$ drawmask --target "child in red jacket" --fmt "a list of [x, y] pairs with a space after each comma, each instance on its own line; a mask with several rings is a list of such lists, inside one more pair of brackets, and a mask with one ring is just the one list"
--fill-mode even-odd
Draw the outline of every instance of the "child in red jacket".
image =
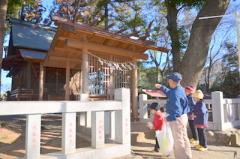
[[[148, 106], [148, 111], [149, 109], [152, 115], [153, 113], [153, 119], [152, 123], [148, 123], [148, 127], [151, 129], [156, 130], [154, 131], [160, 130], [162, 129], [164, 122], [164, 113], [163, 115], [164, 110], [162, 106], [159, 111], [159, 107], [158, 103], [155, 102], [153, 103]], [[156, 137], [156, 141], [154, 149], [155, 152], [159, 152], [159, 148], [160, 148]]]

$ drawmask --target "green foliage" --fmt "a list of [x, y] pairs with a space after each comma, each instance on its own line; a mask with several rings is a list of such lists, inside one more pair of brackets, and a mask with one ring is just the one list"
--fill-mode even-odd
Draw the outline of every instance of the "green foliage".
[[225, 96], [227, 97], [231, 97], [233, 98], [238, 96], [239, 94], [240, 96], [240, 79], [239, 72], [228, 72], [227, 75], [226, 75], [221, 88], [221, 91], [223, 91]]
[[167, 83], [166, 79], [163, 77], [160, 78], [162, 79], [158, 79], [158, 74], [159, 76], [160, 70], [158, 69], [155, 68], [157, 67], [152, 67], [146, 68], [145, 66], [146, 62], [139, 62], [137, 63], [138, 69], [138, 87], [144, 89], [155, 89], [155, 83], [161, 82], [161, 83], [166, 85]]
[[130, 28], [131, 28], [131, 29], [133, 32], [138, 30], [138, 27], [144, 26], [145, 23], [143, 19], [141, 18], [143, 17], [139, 17], [137, 14], [135, 18], [134, 16], [134, 19], [130, 19], [130, 20], [125, 22], [126, 26]]
[[157, 81], [157, 76], [158, 72], [157, 72], [156, 68], [144, 68], [146, 69], [139, 70], [138, 82], [138, 86], [145, 89], [153, 89], [155, 88], [154, 85], [158, 80]]
[[222, 91], [225, 97], [230, 98], [234, 98], [240, 95], [240, 77], [239, 72], [226, 72], [228, 73], [224, 75], [224, 80], [218, 78], [214, 83], [211, 89], [210, 88], [211, 92], [214, 91]]
[[222, 72], [222, 76], [216, 79], [211, 89], [211, 91], [221, 91], [223, 92], [225, 97], [233, 98], [238, 96], [239, 94], [240, 96], [240, 74], [238, 70], [238, 63], [237, 48], [235, 44], [230, 43], [226, 42], [225, 46], [228, 51], [228, 52], [223, 58], [222, 63], [224, 66], [224, 68]]
[[18, 18], [19, 17], [19, 13], [23, 4], [26, 4], [33, 5], [34, 1], [35, 0], [8, 0], [8, 4], [7, 15], [10, 17]]
[[114, 12], [115, 12], [114, 16], [111, 17], [111, 20], [114, 21], [119, 29], [126, 28], [126, 29], [125, 33], [130, 34], [136, 34], [133, 36], [138, 36], [138, 34], [144, 34], [144, 31], [147, 26], [147, 24], [141, 14], [143, 3], [138, 1], [132, 1], [134, 2], [122, 3], [117, 3], [113, 4]]
[[18, 15], [18, 13], [21, 8], [23, 1], [21, 0], [9, 0], [8, 3], [8, 8], [7, 12], [8, 16], [13, 17], [15, 17], [15, 19]]

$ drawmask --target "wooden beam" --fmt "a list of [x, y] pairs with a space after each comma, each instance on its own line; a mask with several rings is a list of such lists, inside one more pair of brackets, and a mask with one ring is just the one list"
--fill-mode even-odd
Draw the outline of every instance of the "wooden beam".
[[[60, 61], [54, 60], [56, 61], [52, 60], [50, 61], [48, 61], [44, 62], [44, 66], [47, 67], [61, 68], [65, 69], [66, 67], [66, 61]], [[70, 69], [80, 69], [81, 67], [81, 63], [74, 63], [70, 61]]]
[[55, 35], [53, 40], [52, 41], [51, 45], [48, 51], [47, 57], [45, 58], [48, 58], [51, 54], [52, 53], [54, 48], [55, 48], [56, 42], [57, 42], [59, 37], [62, 32], [61, 30], [61, 26], [59, 26], [57, 31]]
[[89, 68], [88, 57], [88, 51], [84, 46], [83, 50], [82, 59], [82, 64], [81, 68], [82, 74], [81, 73], [82, 81], [81, 85], [82, 89], [82, 93], [88, 93], [88, 78], [89, 74], [88, 76], [89, 71], [88, 68], [89, 70], [88, 66]]
[[132, 71], [132, 80], [131, 84], [132, 83], [131, 87], [132, 101], [132, 106], [133, 120], [137, 120], [138, 118], [138, 110], [137, 99], [138, 93], [137, 84], [138, 86], [137, 81], [137, 68], [134, 68]]
[[65, 100], [69, 100], [70, 98], [69, 81], [70, 83], [70, 66], [69, 61], [67, 58], [66, 71], [66, 77], [65, 92]]
[[55, 47], [54, 50], [56, 52], [60, 52], [69, 53], [67, 52], [77, 53], [75, 54], [80, 53], [81, 54], [82, 53], [82, 49], [78, 49], [66, 47], [62, 46], [63, 47]]
[[28, 77], [26, 77], [27, 79], [26, 83], [27, 81], [27, 88], [30, 89], [31, 89], [32, 77], [32, 73], [31, 69], [32, 63], [31, 62], [27, 62], [27, 72], [26, 76]]
[[43, 63], [40, 63], [40, 70], [39, 74], [40, 72], [39, 81], [39, 100], [43, 100], [44, 88], [44, 68]]
[[170, 50], [162, 47], [160, 47], [154, 46], [154, 42], [150, 41], [134, 40], [130, 38], [115, 34], [110, 33], [102, 30], [98, 30], [100, 29], [98, 28], [91, 27], [84, 25], [75, 24], [75, 29], [74, 31], [81, 34], [85, 34], [98, 37], [101, 37], [105, 39], [109, 39], [115, 41], [124, 42], [132, 45], [136, 45], [138, 47], [142, 47], [146, 49], [144, 50], [149, 50], [147, 49], [153, 50], [165, 52], [167, 53]]
[[49, 62], [54, 61], [64, 61], [64, 63], [67, 59], [70, 63], [75, 63], [80, 64], [81, 63], [81, 59], [77, 59], [71, 58], [68, 59], [64, 57], [52, 56], [51, 55], [48, 59], [48, 61], [51, 61]]
[[66, 46], [74, 48], [81, 49], [85, 47], [86, 47], [90, 50], [94, 51], [103, 52], [107, 54], [110, 54], [123, 56], [132, 58], [137, 59], [142, 59], [146, 60], [148, 57], [148, 56], [142, 53], [134, 52], [123, 49], [117, 48], [95, 43], [81, 41], [70, 39], [69, 39], [64, 42], [66, 42]]
[[82, 50], [72, 48], [66, 47], [61, 48], [57, 47], [54, 49], [54, 53], [53, 51], [52, 56], [58, 56], [60, 53], [60, 56], [72, 58], [77, 59], [81, 58]]

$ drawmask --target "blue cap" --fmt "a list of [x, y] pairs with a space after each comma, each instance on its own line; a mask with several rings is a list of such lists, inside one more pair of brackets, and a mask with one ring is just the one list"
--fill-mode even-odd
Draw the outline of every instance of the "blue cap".
[[182, 80], [182, 75], [180, 73], [176, 72], [173, 73], [167, 76], [167, 79], [170, 79], [176, 82], [178, 82]]
[[150, 109], [158, 110], [159, 106], [159, 104], [155, 102], [151, 103], [150, 106], [149, 104], [147, 108]]

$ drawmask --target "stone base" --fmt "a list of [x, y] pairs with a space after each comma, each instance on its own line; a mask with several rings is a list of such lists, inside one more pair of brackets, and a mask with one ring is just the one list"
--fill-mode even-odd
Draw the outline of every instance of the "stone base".
[[[230, 129], [232, 130], [220, 131], [215, 131], [207, 130], [207, 138], [208, 144], [212, 145], [223, 146], [227, 146], [240, 147], [240, 129]], [[132, 128], [131, 133], [131, 144], [134, 145], [141, 143], [145, 143], [149, 141], [147, 140], [155, 140], [155, 132], [151, 130], [149, 130], [146, 126], [147, 121], [143, 121], [145, 122], [132, 122], [131, 124]], [[189, 127], [188, 130], [189, 138], [192, 138], [191, 133]]]
[[240, 129], [234, 129], [236, 130], [219, 131], [214, 131], [208, 130], [207, 132], [208, 144], [210, 144], [220, 146], [227, 146], [240, 147]]
[[57, 153], [53, 153], [41, 156], [41, 159], [110, 159], [123, 156], [130, 155], [131, 153], [131, 149], [130, 145], [109, 144], [108, 144], [107, 143], [104, 147], [96, 149], [90, 148], [85, 148], [77, 149], [76, 152], [68, 154]]

